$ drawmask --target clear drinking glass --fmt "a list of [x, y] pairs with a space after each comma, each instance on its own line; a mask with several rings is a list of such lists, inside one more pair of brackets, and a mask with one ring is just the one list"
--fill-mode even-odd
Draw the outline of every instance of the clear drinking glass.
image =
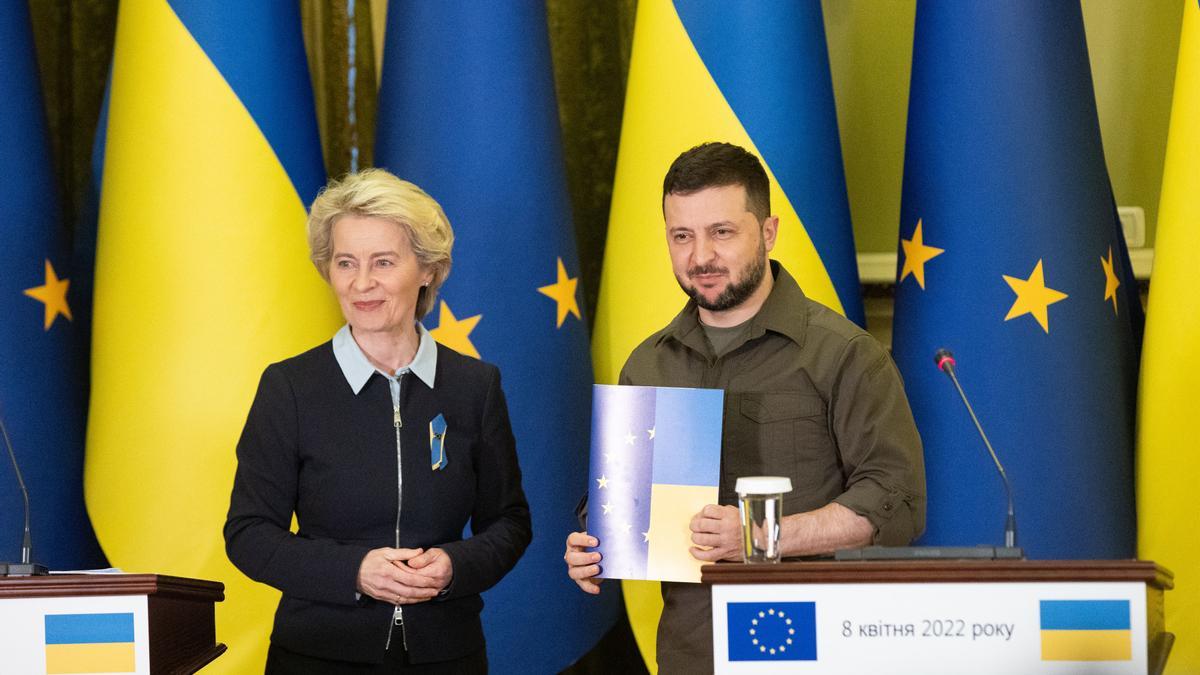
[[788, 477], [758, 476], [738, 478], [734, 486], [739, 498], [739, 509], [743, 531], [743, 547], [744, 561], [748, 563], [777, 563], [780, 559], [779, 542], [783, 495], [793, 489]]

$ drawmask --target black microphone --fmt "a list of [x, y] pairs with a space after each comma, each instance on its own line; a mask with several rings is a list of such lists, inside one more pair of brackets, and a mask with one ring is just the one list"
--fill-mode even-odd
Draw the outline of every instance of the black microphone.
[[984, 431], [966, 395], [957, 379], [954, 369], [955, 361], [952, 353], [944, 348], [939, 348], [935, 353], [934, 358], [936, 366], [950, 378], [958, 392], [982, 440], [996, 467], [1003, 482], [1007, 498], [1007, 516], [1005, 526], [1005, 547], [1016, 548], [1016, 524], [1011, 485], [1005, 470]]
[[30, 507], [28, 493], [2, 417], [0, 417], [0, 432], [3, 436], [24, 501], [24, 531], [20, 563], [0, 563], [0, 576], [39, 576], [48, 574], [48, 568], [43, 565], [31, 562], [32, 554], [30, 527]]

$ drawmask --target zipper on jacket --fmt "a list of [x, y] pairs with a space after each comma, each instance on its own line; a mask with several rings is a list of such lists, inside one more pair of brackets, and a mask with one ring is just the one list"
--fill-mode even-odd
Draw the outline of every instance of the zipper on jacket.
[[[397, 467], [397, 506], [394, 535], [394, 548], [400, 548], [400, 522], [402, 506], [402, 490], [403, 482], [401, 440], [401, 431], [403, 424], [400, 403], [405, 373], [398, 374], [396, 395], [393, 399], [393, 423], [395, 431]], [[406, 632], [404, 627], [402, 606], [397, 605], [394, 609], [392, 620], [389, 629], [385, 650], [389, 649], [394, 629], [399, 626], [401, 633], [402, 644], [407, 652]]]

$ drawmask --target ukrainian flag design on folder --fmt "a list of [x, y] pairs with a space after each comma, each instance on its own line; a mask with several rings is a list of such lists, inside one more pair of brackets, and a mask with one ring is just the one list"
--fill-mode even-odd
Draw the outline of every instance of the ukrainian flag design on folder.
[[97, 613], [91, 614], [45, 615], [46, 674], [85, 673], [113, 673], [136, 672], [134, 618], [133, 613]]
[[1131, 659], [1132, 650], [1130, 614], [1130, 604], [1128, 600], [1041, 600], [1040, 605], [1040, 622], [1042, 645], [1042, 660], [1063, 661], [1118, 661]]
[[690, 518], [706, 505], [717, 502], [720, 462], [723, 392], [719, 390], [631, 386], [595, 385], [593, 397], [593, 423], [587, 530], [598, 538], [602, 557], [600, 577], [670, 581], [699, 582], [701, 562], [690, 555]]

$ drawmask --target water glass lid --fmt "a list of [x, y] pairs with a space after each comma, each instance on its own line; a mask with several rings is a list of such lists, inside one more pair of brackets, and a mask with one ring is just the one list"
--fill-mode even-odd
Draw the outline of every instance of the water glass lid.
[[740, 477], [736, 480], [735, 491], [740, 495], [766, 495], [787, 493], [792, 490], [791, 478], [774, 476], [757, 476], [753, 477]]

